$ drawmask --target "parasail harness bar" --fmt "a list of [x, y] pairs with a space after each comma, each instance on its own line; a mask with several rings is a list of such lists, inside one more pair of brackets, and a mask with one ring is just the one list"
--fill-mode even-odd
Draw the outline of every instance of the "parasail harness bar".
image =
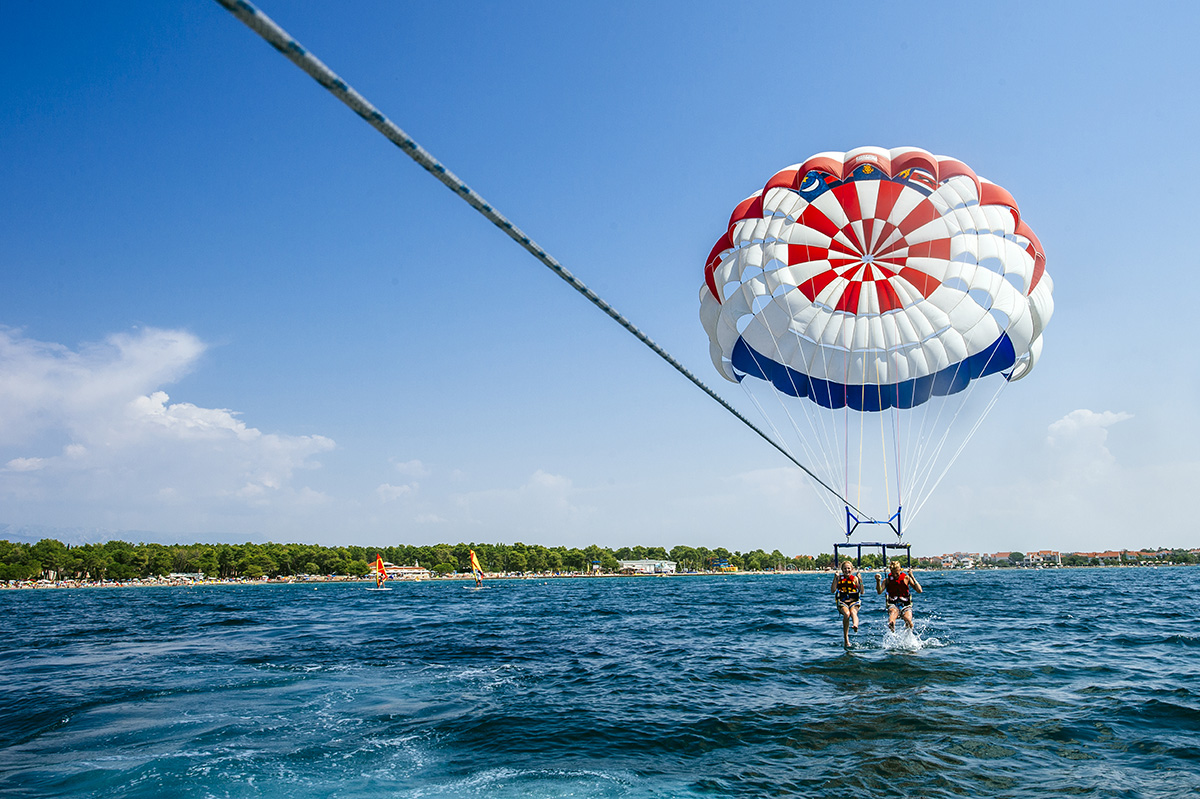
[[846, 515], [846, 528], [845, 535], [848, 540], [859, 525], [865, 524], [874, 525], [887, 525], [895, 533], [898, 542], [902, 539], [903, 531], [901, 520], [902, 506], [897, 508], [896, 512], [885, 521], [868, 518], [860, 519], [848, 505], [845, 509]]
[[583, 283], [417, 143], [267, 16], [246, 0], [215, 0], [341, 101], [436, 178], [571, 286], [782, 454], [820, 485], [857, 513], [866, 516], [835, 490], [695, 376], [684, 366]]
[[[911, 567], [911, 544], [897, 543], [890, 544], [881, 542], [858, 542], [854, 543], [834, 543], [834, 561], [833, 568], [836, 573], [840, 562], [840, 549], [856, 549], [855, 565], [861, 568], [862, 554], [862, 548], [879, 548], [881, 552], [881, 557], [886, 568], [888, 558], [887, 556], [888, 550], [904, 550], [906, 557], [906, 567]], [[844, 559], [852, 559], [848, 557]]]

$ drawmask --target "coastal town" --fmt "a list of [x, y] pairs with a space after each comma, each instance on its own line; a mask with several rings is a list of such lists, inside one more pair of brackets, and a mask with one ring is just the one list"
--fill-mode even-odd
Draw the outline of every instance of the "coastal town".
[[1070, 566], [1088, 566], [1186, 564], [1200, 562], [1200, 547], [1188, 550], [1172, 549], [1144, 550], [1113, 550], [1094, 552], [1061, 552], [1049, 550], [1025, 552], [1000, 552], [989, 554], [957, 552], [942, 555], [934, 559], [922, 558], [922, 565], [935, 560], [937, 566], [944, 569], [965, 569], [1007, 567], [1040, 568]]

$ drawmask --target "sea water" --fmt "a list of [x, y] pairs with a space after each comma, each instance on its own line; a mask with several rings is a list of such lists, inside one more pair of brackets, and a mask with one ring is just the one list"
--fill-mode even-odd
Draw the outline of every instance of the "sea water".
[[8, 797], [408, 797], [1003, 796], [1179, 797], [1200, 792], [1200, 567], [921, 573], [915, 632], [890, 633], [878, 597], [865, 596], [861, 628], [845, 651], [828, 575], [718, 576], [497, 580], [476, 591], [457, 581], [404, 582], [378, 593], [361, 583], [0, 591], [0, 795]]

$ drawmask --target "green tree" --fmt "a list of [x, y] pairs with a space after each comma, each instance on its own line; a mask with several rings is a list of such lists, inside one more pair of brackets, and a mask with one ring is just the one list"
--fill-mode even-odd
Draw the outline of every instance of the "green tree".
[[51, 579], [58, 579], [63, 571], [65, 565], [69, 559], [68, 550], [62, 543], [54, 539], [43, 539], [30, 547], [28, 553], [30, 559], [40, 564], [41, 571]]
[[592, 570], [594, 563], [599, 562], [604, 569], [604, 558], [605, 554], [612, 555], [607, 550], [597, 545], [593, 544], [584, 549], [584, 554], [586, 563], [585, 567], [588, 571]]
[[505, 567], [508, 572], [521, 573], [525, 571], [527, 567], [527, 558], [525, 552], [517, 549], [510, 549], [506, 558]]
[[686, 546], [681, 545], [672, 548], [670, 552], [670, 560], [677, 562], [677, 569], [681, 571], [696, 571], [701, 570], [704, 566], [703, 562], [696, 549]]
[[569, 571], [581, 572], [585, 571], [585, 562], [587, 559], [585, 553], [581, 550], [577, 548], [572, 548], [563, 553], [563, 558], [564, 564]]
[[534, 545], [529, 547], [526, 553], [527, 559], [527, 567], [531, 572], [540, 573], [547, 571], [549, 569], [548, 562], [549, 552], [544, 546], [538, 545]]
[[174, 561], [174, 554], [171, 549], [160, 544], [147, 544], [146, 548], [147, 552], [145, 571], [146, 575], [165, 576], [171, 572]]

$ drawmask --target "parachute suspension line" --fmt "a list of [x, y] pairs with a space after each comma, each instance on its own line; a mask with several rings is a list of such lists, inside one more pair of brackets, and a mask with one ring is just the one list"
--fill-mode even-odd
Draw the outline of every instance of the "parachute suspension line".
[[[946, 463], [921, 501], [913, 511], [910, 517], [915, 515], [923, 506], [939, 485], [962, 452], [994, 407], [1009, 381], [1003, 378], [999, 383], [983, 410], [976, 418], [971, 428], [962, 438], [953, 454]], [[970, 381], [968, 390], [959, 405], [954, 418], [956, 419], [966, 405], [971, 394], [975, 391], [980, 380], [976, 379]], [[996, 354], [993, 350], [982, 371], [986, 371]], [[1004, 332], [1007, 334], [1013, 323], [1010, 318]], [[952, 421], [950, 427], [954, 426]]]
[[[878, 414], [880, 423], [880, 465], [885, 496], [884, 509], [890, 509], [890, 483], [885, 430], [886, 414], [881, 410]], [[879, 372], [879, 363], [877, 358], [875, 362], [876, 380], [875, 386], [877, 397], [877, 404], [882, 410], [883, 404], [882, 400], [883, 390], [882, 379]]]
[[879, 413], [880, 426], [881, 446], [881, 455], [880, 459], [883, 476], [883, 483], [885, 491], [885, 509], [890, 509], [890, 487], [888, 473], [888, 463], [885, 431], [886, 427], [885, 423], [886, 419], [885, 414]]
[[[939, 402], [937, 411], [934, 415], [932, 426], [924, 427], [921, 432], [922, 441], [918, 453], [919, 466], [914, 483], [916, 487], [915, 492], [921, 499], [916, 505], [922, 505], [929, 492], [929, 482], [941, 453], [954, 428], [954, 422], [958, 417], [972, 391], [968, 390], [957, 394], [957, 404], [948, 422], [943, 422], [942, 418], [949, 406], [955, 402], [951, 395], [943, 396]], [[955, 378], [964, 366], [961, 362], [954, 369]], [[932, 435], [932, 431], [939, 428], [943, 431], [939, 436]], [[913, 514], [910, 512], [910, 521]]]
[[573, 288], [639, 340], [834, 496], [852, 508], [851, 503], [694, 375], [678, 361], [578, 279], [423, 148], [272, 20], [246, 0], [215, 0], [222, 6], [352, 110], [457, 195]]
[[[837, 432], [836, 417], [832, 418], [817, 404], [810, 402], [800, 402], [799, 406], [820, 448], [825, 465], [825, 473], [832, 483], [836, 483], [839, 473], [837, 455], [840, 449]], [[828, 370], [828, 354], [822, 349], [820, 349], [823, 367]], [[840, 514], [835, 508], [830, 508], [835, 518]], [[782, 405], [784, 399], [776, 393], [777, 397]], [[777, 354], [782, 357], [782, 353], [777, 346]]]
[[[758, 410], [778, 439], [786, 442], [788, 438], [783, 432], [778, 429], [771, 417], [765, 410], [756, 394], [746, 385], [746, 381], [742, 380], [740, 384], [746, 395]], [[836, 514], [837, 510], [828, 492], [819, 491], [816, 486], [809, 482], [810, 486], [823, 505], [832, 513]], [[802, 436], [797, 435], [801, 445], [811, 458], [811, 450], [807, 443]], [[791, 422], [795, 426], [795, 419]]]
[[843, 408], [843, 448], [844, 452], [843, 465], [845, 490], [848, 495], [849, 492], [849, 469], [850, 465], [849, 456], [849, 407]]
[[[920, 481], [925, 471], [926, 466], [932, 456], [927, 454], [934, 439], [933, 431], [941, 428], [944, 432], [947, 426], [941, 424], [942, 416], [946, 406], [950, 401], [945, 394], [939, 397], [932, 397], [924, 403], [924, 409], [918, 434], [913, 442], [914, 448], [914, 493], [921, 494]], [[955, 366], [955, 375], [961, 366]]]
[[859, 445], [858, 460], [858, 489], [857, 498], [860, 506], [862, 503], [864, 452], [864, 437], [865, 413], [859, 412], [859, 422], [858, 441]]
[[922, 448], [926, 432], [929, 428], [929, 417], [933, 404], [928, 400], [921, 404], [921, 409], [919, 414], [915, 412], [909, 416], [904, 436], [906, 442], [905, 453], [905, 472], [910, 475], [909, 483], [912, 493], [916, 493], [916, 485], [920, 470]]
[[[831, 482], [836, 482], [839, 476], [842, 477], [843, 493], [849, 496], [848, 445], [847, 430], [839, 430], [836, 408], [831, 407], [826, 409], [818, 405], [812, 406], [802, 405], [807, 416], [814, 425], [819, 424], [822, 431], [822, 443], [831, 465], [829, 471]], [[820, 331], [810, 331], [814, 343], [821, 358], [822, 374], [828, 376], [833, 374], [830, 363], [831, 354], [828, 348], [818, 345], [822, 341], [830, 337], [830, 327], [835, 319], [831, 317], [825, 318]], [[840, 463], [836, 460], [840, 452], [842, 456]], [[839, 443], [839, 431], [843, 437]]]
[[[927, 490], [929, 480], [947, 440], [954, 430], [954, 422], [958, 417], [974, 390], [976, 381], [969, 381], [968, 390], [959, 392], [955, 395], [945, 395], [937, 403], [937, 409], [931, 423], [927, 414], [923, 418], [916, 456], [918, 466], [913, 483], [916, 495], [922, 498], [929, 496]], [[957, 403], [948, 422], [943, 422], [943, 417], [950, 406], [955, 404], [950, 396], [957, 396]], [[954, 378], [952, 382], [956, 382], [962, 370], [966, 368], [965, 362], [960, 362], [954, 368]], [[933, 435], [933, 430], [942, 429], [941, 436]], [[925, 402], [927, 408], [935, 403]]]
[[[783, 391], [771, 390], [772, 394], [791, 426], [793, 433], [805, 455], [806, 460], [811, 463], [824, 462], [824, 472], [827, 476], [836, 474], [828, 455], [828, 437], [823, 429], [819, 430], [813, 422], [813, 413], [803, 413], [809, 429], [813, 435], [822, 445], [823, 452], [818, 453], [805, 435], [801, 434], [799, 425], [783, 395]], [[761, 404], [745, 380], [741, 380], [740, 385], [758, 409], [761, 416], [766, 419], [777, 439], [787, 442], [789, 437], [779, 430]], [[816, 492], [824, 505], [836, 516], [838, 511], [826, 493]], [[777, 336], [772, 333], [771, 337], [776, 357], [783, 361], [782, 350]], [[793, 390], [793, 396], [800, 396], [800, 390], [793, 375], [789, 374], [789, 382]], [[762, 364], [758, 362], [758, 353], [751, 350], [756, 365], [762, 370]], [[806, 408], [806, 404], [799, 404], [802, 409]]]
[[[893, 452], [895, 459], [895, 466], [897, 478], [897, 492], [898, 496], [897, 501], [898, 507], [903, 507], [903, 473], [901, 469], [900, 452], [900, 429], [899, 410], [895, 403], [892, 408], [892, 413], [893, 423], [892, 427], [893, 441]], [[899, 388], [897, 383], [896, 390], [896, 401], [898, 404], [899, 398]]]
[[[767, 413], [756, 394], [752, 391], [746, 380], [741, 380], [739, 385], [771, 429], [777, 441], [782, 441], [791, 454], [791, 448], [788, 444], [789, 437], [777, 427], [771, 414]], [[778, 391], [772, 391], [779, 405], [791, 424], [794, 430], [799, 430], [798, 426], [787, 405]], [[836, 513], [836, 509], [829, 495], [825, 492], [817, 491], [814, 485], [808, 483], [820, 500], [831, 513]], [[819, 460], [803, 435], [795, 435], [803, 449], [809, 462]], [[760, 368], [757, 353], [752, 352], [752, 357]], [[828, 471], [828, 458], [825, 458], [826, 471]]]
[[[939, 402], [932, 427], [926, 427], [927, 415], [923, 420], [917, 455], [919, 466], [913, 483], [917, 497], [916, 507], [911, 509], [909, 515], [910, 521], [937, 487], [970, 438], [978, 428], [981, 416], [959, 443], [957, 450], [949, 462], [935, 478], [934, 473], [956, 422], [974, 393], [980, 380], [974, 379], [968, 373], [966, 389], [958, 392], [957, 403], [947, 395]], [[968, 198], [963, 196], [959, 188], [948, 181], [943, 185], [957, 193], [966, 206], [971, 204]], [[956, 383], [966, 365], [965, 361], [956, 365], [952, 383]], [[952, 404], [953, 410], [949, 422], [942, 423], [942, 416]], [[943, 432], [939, 437], [926, 434], [939, 427]], [[968, 295], [964, 293], [955, 307], [968, 301]], [[987, 406], [984, 415], [988, 412], [995, 402], [995, 397]], [[968, 213], [966, 226], [974, 224]], [[989, 357], [988, 365], [995, 355], [994, 351]]]
[[1007, 380], [1002, 380], [983, 411], [976, 420], [973, 425], [960, 442], [956, 450], [945, 464], [942, 470], [922, 500], [913, 511], [910, 517], [918, 513], [942, 481], [963, 451], [975, 433], [989, 414], [1008, 384]]
[[[910, 515], [910, 520], [921, 509], [943, 479], [996, 403], [1007, 382], [1003, 380], [976, 419], [973, 425], [963, 436], [953, 454], [946, 462], [939, 473], [934, 478], [934, 471], [951, 432], [954, 428], [957, 420], [982, 381], [978, 379], [969, 380], [967, 389], [959, 393], [960, 398], [949, 423], [945, 426], [942, 434], [926, 467], [921, 490], [922, 498]], [[987, 368], [995, 354], [994, 352], [985, 364], [983, 371]], [[932, 485], [928, 484], [932, 478]], [[960, 364], [959, 369], [964, 367]]]

